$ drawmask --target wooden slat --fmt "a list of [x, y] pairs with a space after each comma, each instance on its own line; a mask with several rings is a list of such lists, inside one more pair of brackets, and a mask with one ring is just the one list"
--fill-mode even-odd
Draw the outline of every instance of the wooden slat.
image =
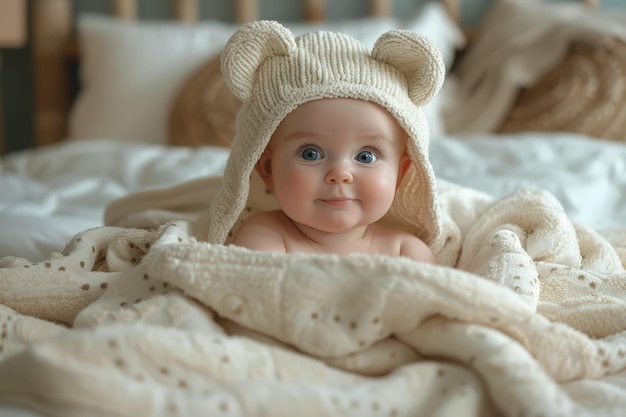
[[113, 12], [115, 16], [121, 19], [128, 20], [135, 20], [137, 16], [137, 0], [113, 0]]
[[392, 0], [370, 0], [370, 15], [378, 17], [386, 17], [391, 16], [392, 12]]
[[26, 0], [2, 0], [0, 3], [0, 29], [0, 44], [3, 47], [22, 47], [26, 42], [26, 12], [27, 4]]
[[46, 145], [62, 141], [67, 135], [67, 117], [70, 105], [69, 80], [67, 73], [66, 48], [71, 35], [72, 17], [70, 0], [35, 0], [32, 4], [32, 50], [34, 65], [33, 73], [35, 92], [35, 138], [38, 146]]
[[245, 23], [253, 21], [258, 19], [258, 9], [257, 0], [236, 0], [235, 5], [235, 21], [238, 23]]
[[[0, 155], [3, 155], [5, 152], [7, 147], [6, 144], [6, 138], [4, 120], [3, 106], [2, 97], [3, 98], [1, 84], [0, 86]], [[2, 56], [0, 52], [0, 72], [2, 68]]]
[[305, 20], [313, 22], [317, 22], [325, 20], [326, 16], [326, 0], [305, 0], [304, 8], [304, 16]]
[[188, 22], [190, 23], [198, 21], [199, 12], [197, 0], [174, 0], [174, 14], [177, 21], [184, 22]]

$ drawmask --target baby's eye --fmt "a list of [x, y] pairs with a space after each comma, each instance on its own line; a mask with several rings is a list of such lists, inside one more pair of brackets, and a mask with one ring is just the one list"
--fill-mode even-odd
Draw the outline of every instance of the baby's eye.
[[376, 156], [373, 152], [366, 150], [365, 150], [358, 153], [355, 158], [358, 162], [366, 164], [370, 164], [377, 161], [377, 157]]
[[321, 153], [316, 149], [314, 148], [307, 147], [302, 150], [300, 156], [305, 160], [309, 161], [313, 161], [321, 159], [322, 157]]

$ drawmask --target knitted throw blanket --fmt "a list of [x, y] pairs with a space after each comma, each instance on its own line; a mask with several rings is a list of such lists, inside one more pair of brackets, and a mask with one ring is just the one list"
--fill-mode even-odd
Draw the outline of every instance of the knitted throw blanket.
[[[558, 201], [543, 191], [528, 190], [497, 200], [475, 191], [444, 184], [438, 192], [447, 240], [436, 252], [438, 265], [425, 265], [405, 259], [366, 255], [276, 255], [198, 241], [192, 220], [169, 221], [156, 228], [105, 227], [84, 231], [69, 242], [63, 254], [53, 254], [46, 262], [34, 263], [18, 258], [4, 258], [0, 265], [0, 404], [15, 404], [53, 416], [253, 415], [258, 416], [413, 416], [417, 415], [464, 416], [620, 416], [626, 406], [626, 229], [602, 235], [568, 219]], [[162, 201], [171, 201], [171, 194], [195, 189], [187, 185], [161, 192]], [[189, 210], [194, 205], [192, 196], [185, 201]], [[210, 188], [211, 179], [197, 187]]]

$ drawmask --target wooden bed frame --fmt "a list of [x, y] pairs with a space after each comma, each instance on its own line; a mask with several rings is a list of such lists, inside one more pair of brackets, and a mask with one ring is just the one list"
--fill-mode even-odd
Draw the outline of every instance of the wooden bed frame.
[[[34, 91], [34, 136], [35, 146], [42, 146], [59, 142], [67, 137], [69, 111], [76, 87], [68, 76], [70, 63], [78, 63], [78, 45], [73, 32], [74, 19], [71, 0], [32, 0], [32, 40]], [[182, 22], [194, 22], [200, 19], [199, 12], [199, 0], [171, 0], [173, 19]], [[257, 19], [258, 13], [257, 0], [233, 0], [235, 22], [244, 23]], [[138, 18], [138, 0], [109, 0], [111, 13], [120, 19], [131, 20]], [[307, 21], [320, 21], [326, 18], [326, 0], [302, 0], [304, 9], [303, 19]], [[367, 2], [371, 16], [391, 16], [393, 0], [362, 0]], [[460, 0], [437, 0], [442, 2], [450, 15], [455, 21], [460, 22]], [[596, 5], [598, 0], [582, 0], [589, 5]]]

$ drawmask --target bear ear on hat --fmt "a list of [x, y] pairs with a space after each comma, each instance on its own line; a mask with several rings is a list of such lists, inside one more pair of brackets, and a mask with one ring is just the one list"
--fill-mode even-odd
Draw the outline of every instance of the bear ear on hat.
[[246, 24], [236, 31], [229, 39], [221, 56], [221, 70], [227, 86], [235, 96], [243, 102], [251, 101], [253, 87], [255, 82], [257, 70], [266, 58], [278, 55], [287, 55], [296, 48], [295, 41], [291, 32], [277, 21], [260, 20]]
[[435, 45], [424, 36], [416, 32], [408, 30], [392, 30], [381, 35], [372, 49], [372, 58], [397, 68], [407, 79], [410, 99], [418, 106], [424, 106], [436, 95], [443, 83], [445, 76], [445, 66], [442, 55]]

